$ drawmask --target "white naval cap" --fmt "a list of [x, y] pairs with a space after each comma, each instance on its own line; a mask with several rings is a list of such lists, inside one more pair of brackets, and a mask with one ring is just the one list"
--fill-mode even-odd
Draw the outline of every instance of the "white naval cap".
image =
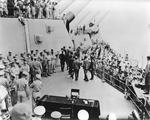
[[110, 113], [108, 116], [108, 120], [117, 120], [116, 115], [114, 113]]
[[0, 65], [0, 69], [4, 69], [5, 67], [1, 62]]
[[78, 114], [78, 119], [81, 120], [88, 120], [89, 118], [89, 113], [85, 110], [83, 109], [79, 111]]
[[31, 106], [26, 103], [19, 103], [15, 105], [10, 112], [11, 119], [14, 120], [31, 120], [32, 118], [32, 110]]
[[29, 74], [27, 71], [23, 71], [22, 74], [26, 76], [30, 75]]
[[4, 70], [0, 70], [0, 76], [4, 75], [5, 74]]
[[62, 115], [61, 114], [59, 111], [54, 111], [51, 113], [51, 117], [55, 119], [57, 119], [61, 118]]
[[38, 106], [34, 108], [34, 114], [41, 116], [45, 114], [46, 110], [44, 106]]
[[41, 75], [40, 74], [36, 74], [36, 78], [39, 79], [41, 79]]

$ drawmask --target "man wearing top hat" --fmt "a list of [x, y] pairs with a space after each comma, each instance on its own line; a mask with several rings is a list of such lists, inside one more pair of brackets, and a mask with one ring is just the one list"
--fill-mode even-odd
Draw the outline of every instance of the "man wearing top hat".
[[147, 64], [145, 70], [145, 93], [143, 94], [149, 94], [150, 88], [150, 56], [147, 56]]

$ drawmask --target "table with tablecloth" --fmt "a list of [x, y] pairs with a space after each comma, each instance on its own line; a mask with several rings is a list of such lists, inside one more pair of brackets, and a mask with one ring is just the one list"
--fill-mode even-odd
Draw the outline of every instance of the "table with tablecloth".
[[44, 116], [46, 118], [50, 117], [51, 112], [55, 111], [64, 112], [62, 111], [61, 110], [62, 107], [66, 108], [68, 108], [66, 107], [71, 108], [72, 112], [72, 113], [71, 117], [73, 118], [77, 118], [77, 114], [79, 110], [83, 109], [87, 111], [88, 111], [89, 115], [89, 118], [99, 118], [100, 112], [100, 105], [98, 100], [86, 99], [82, 99], [78, 98], [76, 99], [72, 99], [68, 97], [54, 96], [44, 95], [41, 99], [37, 101], [37, 105], [42, 105], [46, 108], [46, 112]]

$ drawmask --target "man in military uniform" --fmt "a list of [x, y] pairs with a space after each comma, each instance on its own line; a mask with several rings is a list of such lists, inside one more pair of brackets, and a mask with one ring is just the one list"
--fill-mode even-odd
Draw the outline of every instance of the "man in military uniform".
[[147, 56], [147, 64], [145, 70], [145, 76], [146, 74], [145, 79], [145, 93], [143, 94], [149, 94], [150, 88], [150, 56]]
[[52, 66], [52, 73], [55, 73], [56, 61], [56, 57], [54, 53], [54, 51], [55, 50], [51, 49], [51, 54], [52, 58], [51, 56]]
[[8, 52], [7, 60], [10, 62], [12, 62], [13, 58], [12, 56], [12, 52]]
[[32, 56], [30, 61], [29, 62], [30, 71], [29, 69], [30, 73], [29, 71], [30, 75], [30, 83], [32, 83], [34, 79], [34, 75], [35, 75], [33, 66], [34, 62], [34, 58]]
[[94, 76], [96, 68], [95, 57], [93, 52], [90, 57], [91, 57], [90, 60], [91, 58], [89, 70], [91, 74], [91, 79], [89, 80], [93, 80], [94, 78]]
[[67, 71], [69, 68], [69, 61], [70, 51], [68, 49], [64, 51], [65, 53], [65, 63], [66, 61]]
[[26, 79], [27, 75], [26, 72], [23, 72], [21, 78], [17, 80], [16, 81], [18, 96], [18, 102], [20, 102], [21, 103], [26, 101], [27, 99], [26, 98], [30, 99], [29, 98], [29, 90], [28, 81]]
[[32, 94], [33, 100], [32, 98], [33, 102], [33, 107], [35, 107], [36, 100], [38, 100], [41, 96], [42, 83], [41, 79], [41, 75], [39, 73], [38, 75], [37, 73], [36, 78], [30, 86], [32, 89]]
[[69, 61], [69, 74], [72, 79], [73, 79], [74, 72], [73, 67], [74, 57], [73, 56], [73, 52], [70, 52], [69, 58], [68, 63]]
[[77, 56], [75, 56], [75, 61], [73, 62], [73, 66], [75, 77], [75, 81], [77, 81], [78, 80], [79, 72], [81, 64]]
[[42, 67], [41, 63], [37, 60], [37, 57], [34, 57], [34, 62], [33, 60], [32, 66], [34, 77], [35, 80], [35, 76], [36, 74], [40, 74], [41, 76], [42, 71]]
[[[0, 86], [3, 86], [7, 91], [8, 93], [9, 89], [9, 83], [8, 78], [7, 80], [4, 76], [5, 72], [4, 71], [5, 66], [1, 64], [0, 65]], [[8, 106], [8, 101], [7, 103], [8, 99], [8, 96], [6, 96], [2, 104], [5, 105], [2, 107], [7, 108]], [[1, 90], [0, 93], [2, 92]], [[1, 100], [1, 102], [2, 102], [2, 101]]]
[[5, 66], [0, 64], [0, 85], [4, 86], [8, 91], [9, 87], [9, 83], [8, 78], [7, 80], [4, 76], [5, 73], [4, 70]]

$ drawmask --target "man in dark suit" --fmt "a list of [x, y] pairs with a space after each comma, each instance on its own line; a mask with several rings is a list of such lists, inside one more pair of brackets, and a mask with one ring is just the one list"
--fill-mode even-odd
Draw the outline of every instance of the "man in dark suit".
[[63, 50], [62, 52], [59, 56], [61, 67], [61, 71], [63, 72], [64, 71], [65, 61], [65, 55]]
[[147, 56], [147, 64], [145, 70], [145, 93], [143, 94], [149, 94], [150, 88], [150, 56]]
[[95, 58], [94, 53], [91, 53], [90, 59], [91, 59], [90, 63], [89, 70], [91, 74], [91, 79], [89, 80], [93, 80], [94, 78], [94, 76], [96, 68]]

